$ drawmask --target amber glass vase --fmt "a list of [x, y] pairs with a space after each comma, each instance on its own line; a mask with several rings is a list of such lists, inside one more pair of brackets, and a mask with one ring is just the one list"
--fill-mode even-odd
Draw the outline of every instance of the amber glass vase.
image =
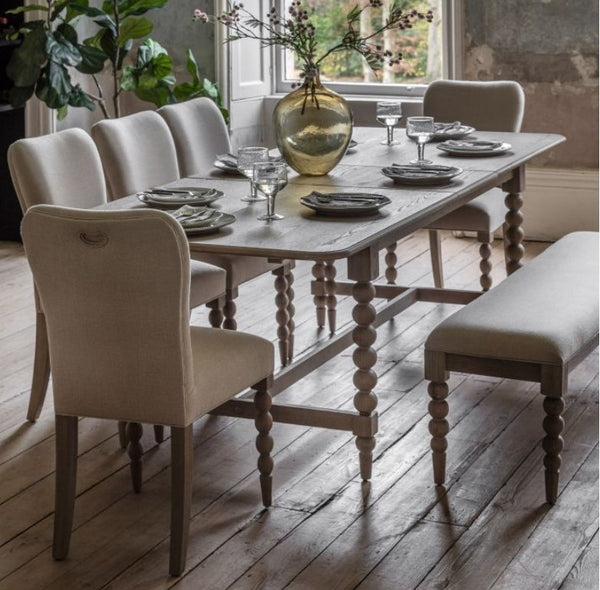
[[307, 77], [303, 86], [282, 98], [276, 106], [273, 115], [276, 139], [278, 147], [288, 165], [301, 175], [317, 176], [326, 174], [336, 166], [344, 155], [351, 138], [353, 125], [351, 108], [343, 97], [323, 87], [317, 74], [313, 77]]

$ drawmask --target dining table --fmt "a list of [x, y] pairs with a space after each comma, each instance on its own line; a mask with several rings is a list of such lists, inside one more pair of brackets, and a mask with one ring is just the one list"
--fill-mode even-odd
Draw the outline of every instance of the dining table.
[[[310, 283], [319, 314], [335, 308], [335, 295], [351, 295], [354, 300], [352, 319], [328, 338], [319, 340], [275, 373], [270, 394], [274, 396], [353, 345], [354, 411], [273, 403], [270, 411], [274, 421], [349, 431], [356, 437], [361, 476], [364, 481], [370, 480], [378, 424], [376, 386], [377, 381], [375, 345], [378, 327], [418, 301], [467, 304], [481, 295], [481, 291], [395, 285], [396, 244], [399, 240], [424, 227], [494, 187], [500, 187], [505, 194], [506, 215], [505, 248], [508, 274], [520, 269], [523, 252], [522, 208], [526, 163], [566, 140], [562, 135], [547, 133], [516, 133], [475, 131], [471, 138], [508, 144], [505, 150], [489, 155], [451, 155], [439, 149], [435, 143], [427, 144], [425, 156], [435, 165], [457, 167], [461, 172], [444, 184], [399, 184], [382, 173], [382, 168], [394, 164], [405, 165], [417, 156], [416, 144], [404, 136], [398, 145], [381, 144], [386, 135], [383, 128], [354, 128], [353, 138], [356, 143], [329, 174], [321, 176], [302, 176], [290, 171], [288, 184], [276, 197], [275, 210], [285, 218], [267, 222], [256, 220], [265, 207], [264, 202], [247, 204], [240, 200], [248, 191], [248, 180], [217, 169], [179, 180], [164, 186], [213, 188], [223, 192], [223, 197], [210, 205], [235, 217], [235, 221], [213, 233], [188, 236], [191, 255], [197, 252], [262, 257], [270, 261], [299, 260], [312, 261], [314, 280]], [[304, 205], [300, 200], [314, 192], [325, 195], [332, 192], [377, 194], [389, 198], [390, 203], [366, 215], [341, 214], [324, 215]], [[276, 298], [278, 335], [281, 346], [292, 346], [294, 325], [291, 289], [280, 281]], [[224, 404], [214, 413], [254, 419], [255, 409], [250, 395], [243, 395]], [[107, 204], [103, 208], [147, 207], [133, 195]], [[346, 261], [348, 281], [335, 281], [335, 264]], [[387, 249], [385, 273], [381, 281], [380, 253]], [[380, 299], [384, 301], [375, 308], [374, 301]]]

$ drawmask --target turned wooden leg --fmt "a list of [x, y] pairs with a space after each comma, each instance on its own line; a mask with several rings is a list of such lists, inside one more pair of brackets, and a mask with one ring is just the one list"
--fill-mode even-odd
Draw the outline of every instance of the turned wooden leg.
[[[316, 311], [317, 324], [319, 328], [324, 327], [325, 323], [325, 295], [315, 295], [313, 300], [315, 305]], [[316, 282], [320, 283], [324, 283], [325, 277], [324, 270], [325, 266], [323, 261], [317, 261], [312, 268], [312, 274]]]
[[[361, 415], [370, 415], [375, 411], [377, 404], [377, 398], [373, 390], [377, 382], [377, 375], [372, 368], [377, 362], [377, 353], [373, 347], [377, 334], [373, 325], [376, 315], [375, 308], [370, 304], [375, 295], [375, 289], [370, 281], [358, 281], [353, 287], [353, 296], [356, 302], [353, 312], [353, 318], [356, 323], [353, 333], [353, 340], [357, 347], [353, 354], [353, 360], [357, 369], [354, 374], [353, 382], [358, 390], [354, 397], [354, 406]], [[356, 445], [359, 451], [360, 470], [362, 479], [366, 481], [371, 478], [372, 468], [372, 452], [375, 446], [375, 436], [365, 437], [357, 436]]]
[[542, 446], [546, 454], [544, 458], [546, 499], [548, 503], [552, 505], [556, 503], [558, 493], [559, 475], [561, 463], [561, 458], [560, 454], [563, 448], [563, 440], [561, 433], [564, 427], [564, 421], [561, 415], [564, 409], [564, 403], [562, 398], [553, 398], [545, 397], [543, 403], [546, 416], [543, 421], [543, 427], [546, 435], [543, 441]]
[[524, 233], [522, 229], [523, 216], [520, 211], [523, 201], [519, 193], [515, 192], [509, 192], [505, 198], [505, 203], [508, 210], [505, 217], [506, 223], [506, 245], [505, 243], [507, 261], [506, 270], [508, 275], [522, 267], [521, 260], [524, 254], [524, 249], [522, 244]]
[[164, 440], [164, 427], [161, 425], [154, 425], [153, 430], [154, 428], [154, 431], [155, 441], [159, 444], [163, 442]]
[[443, 288], [444, 286], [443, 265], [441, 247], [441, 238], [439, 230], [431, 229], [429, 231], [428, 229], [430, 254], [434, 284], [435, 288]]
[[295, 307], [293, 303], [295, 296], [295, 292], [292, 286], [294, 282], [294, 276], [292, 271], [290, 270], [286, 276], [287, 280], [287, 288], [286, 293], [288, 301], [287, 309], [289, 318], [287, 326], [288, 330], [288, 362], [293, 361], [294, 345], [294, 339], [295, 323], [294, 319], [295, 313]]
[[169, 572], [171, 576], [180, 576], [185, 569], [188, 542], [191, 511], [193, 471], [193, 425], [181, 428], [175, 427], [171, 429], [171, 525], [170, 544], [170, 559]]
[[130, 469], [133, 489], [135, 493], [139, 493], [141, 491], [142, 483], [142, 462], [143, 448], [139, 441], [141, 439], [143, 432], [143, 428], [141, 424], [137, 422], [127, 422], [128, 454], [130, 458]]
[[221, 309], [220, 301], [217, 299], [206, 304], [206, 307], [210, 309], [209, 315], [208, 317], [211, 327], [216, 328], [220, 328], [223, 322], [223, 313]]
[[255, 420], [255, 425], [258, 432], [256, 440], [256, 447], [259, 453], [258, 468], [260, 475], [260, 482], [263, 505], [268, 508], [272, 503], [272, 480], [273, 460], [271, 456], [271, 452], [273, 448], [273, 440], [270, 433], [272, 427], [273, 421], [270, 411], [271, 405], [271, 396], [267, 387], [267, 380], [255, 386], [256, 392], [254, 399], [254, 403], [257, 413]]
[[56, 415], [55, 419], [56, 429], [56, 435], [55, 439], [56, 449], [55, 502], [54, 532], [53, 543], [53, 559], [62, 560], [66, 558], [68, 553], [72, 527], [76, 489], [77, 454], [78, 442], [78, 424], [77, 417]]
[[28, 410], [27, 411], [27, 420], [34, 422], [38, 419], [45, 400], [50, 374], [50, 362], [45, 315], [39, 311], [36, 314], [36, 322], [35, 345], [32, 382]]
[[127, 421], [118, 421], [118, 431], [120, 447], [123, 449], [126, 449], [128, 444], [127, 431]]
[[434, 478], [435, 485], [443, 485], [445, 481], [447, 441], [446, 436], [449, 431], [449, 425], [446, 419], [448, 412], [448, 404], [446, 400], [448, 393], [448, 386], [446, 382], [430, 382], [428, 385], [428, 392], [431, 398], [428, 408], [431, 419], [429, 423], [429, 431], [432, 436], [431, 443]]
[[388, 284], [395, 284], [397, 277], [397, 271], [396, 267], [397, 261], [397, 257], [395, 252], [397, 247], [397, 243], [395, 242], [386, 248], [385, 262], [386, 266], [385, 274], [386, 280]]
[[234, 301], [234, 293], [228, 290], [226, 294], [225, 301], [223, 308], [224, 321], [222, 325], [224, 329], [231, 330], [237, 330], [237, 323], [234, 318], [236, 313], [236, 305]]
[[335, 277], [337, 273], [334, 262], [328, 261], [325, 266], [325, 277], [326, 281], [325, 285], [326, 297], [327, 314], [330, 333], [334, 333], [336, 329], [336, 317], [337, 313], [336, 309], [337, 305]]
[[288, 324], [290, 319], [288, 311], [289, 300], [287, 294], [288, 284], [287, 279], [284, 273], [284, 269], [281, 267], [272, 272], [275, 276], [274, 284], [276, 293], [275, 302], [277, 310], [276, 312], [277, 334], [279, 347], [280, 359], [282, 366], [287, 365], [289, 357], [289, 333]]
[[483, 292], [490, 290], [492, 284], [492, 279], [490, 275], [492, 268], [490, 260], [492, 249], [491, 243], [494, 235], [486, 233], [482, 234], [478, 234], [478, 241], [480, 241], [480, 246], [479, 250], [480, 258], [480, 272], [481, 270], [480, 283]]

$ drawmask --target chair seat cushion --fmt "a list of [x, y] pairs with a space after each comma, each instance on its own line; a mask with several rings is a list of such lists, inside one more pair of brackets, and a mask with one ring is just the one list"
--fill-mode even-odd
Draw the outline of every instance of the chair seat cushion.
[[196, 394], [190, 401], [192, 405], [189, 416], [197, 417], [213, 409], [244, 390], [250, 385], [254, 385], [272, 374], [274, 369], [274, 345], [269, 341], [247, 333], [211, 328], [198, 327], [192, 326], [191, 331], [191, 339], [193, 358], [193, 369]]
[[227, 255], [208, 253], [192, 252], [191, 254], [194, 260], [199, 260], [221, 268], [225, 270], [227, 274], [227, 288], [232, 289], [245, 282], [267, 272], [277, 269], [282, 264], [274, 263], [269, 263], [266, 259], [258, 257]]
[[206, 303], [224, 295], [226, 288], [226, 271], [216, 266], [191, 259], [190, 264], [191, 277], [190, 288], [190, 309]]
[[550, 364], [560, 364], [566, 362], [585, 345], [597, 337], [599, 324], [598, 309], [598, 234], [594, 232], [577, 232], [565, 236], [528, 264], [511, 275], [496, 287], [478, 298], [448, 318], [433, 330], [425, 345], [426, 350], [478, 357]]
[[492, 232], [503, 225], [507, 209], [504, 203], [505, 193], [499, 189], [495, 188], [488, 191], [479, 197], [462, 206], [431, 224], [427, 229], [440, 229], [462, 231]]

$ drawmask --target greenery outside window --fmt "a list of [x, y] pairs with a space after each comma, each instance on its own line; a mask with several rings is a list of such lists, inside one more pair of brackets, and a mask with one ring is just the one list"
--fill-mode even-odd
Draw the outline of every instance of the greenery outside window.
[[[321, 80], [331, 89], [344, 95], [411, 96], [415, 97], [422, 96], [427, 84], [431, 81], [442, 77], [449, 78], [456, 77], [453, 71], [457, 6], [458, 0], [402, 0], [403, 10], [417, 9], [424, 12], [432, 8], [435, 20], [430, 24], [423, 22], [411, 29], [400, 31], [388, 31], [375, 40], [384, 48], [403, 52], [403, 61], [393, 66], [386, 65], [382, 71], [375, 75], [361, 56], [354, 52], [336, 53], [327, 58], [321, 69]], [[360, 0], [304, 0], [303, 4], [311, 11], [311, 20], [315, 25], [322, 48], [333, 45], [339, 38], [339, 31], [344, 28], [346, 15]], [[275, 56], [275, 88], [277, 92], [289, 92], [297, 81], [299, 71], [292, 52], [278, 49]], [[382, 7], [365, 11], [361, 20], [361, 35], [368, 34], [378, 28], [384, 20], [393, 0], [382, 0]], [[282, 6], [281, 10], [285, 15], [292, 0], [279, 0]]]

